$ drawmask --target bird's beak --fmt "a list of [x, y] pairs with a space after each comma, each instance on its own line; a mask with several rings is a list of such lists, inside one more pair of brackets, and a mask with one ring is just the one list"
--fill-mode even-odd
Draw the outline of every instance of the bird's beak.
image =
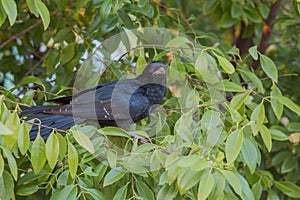
[[162, 67], [160, 67], [160, 68], [152, 73], [152, 75], [164, 75], [166, 73], [164, 68]]

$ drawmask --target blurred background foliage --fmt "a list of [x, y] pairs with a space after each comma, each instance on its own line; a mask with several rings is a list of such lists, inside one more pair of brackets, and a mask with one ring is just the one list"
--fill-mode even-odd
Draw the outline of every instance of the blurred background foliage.
[[[133, 199], [285, 199], [300, 198], [299, 139], [300, 131], [299, 114], [300, 94], [297, 89], [300, 84], [299, 72], [300, 34], [300, 2], [295, 0], [256, 0], [250, 1], [238, 0], [185, 1], [127, 0], [0, 0], [0, 91], [1, 95], [0, 120], [0, 199]], [[196, 62], [180, 57], [180, 48], [164, 50], [154, 47], [130, 51], [120, 59], [111, 60], [110, 65], [101, 76], [100, 83], [107, 82], [123, 77], [133, 77], [148, 61], [160, 59], [169, 64], [168, 91], [163, 107], [168, 109], [166, 115], [154, 114], [148, 119], [141, 121], [133, 133], [110, 127], [99, 129], [92, 126], [76, 127], [65, 135], [53, 134], [46, 142], [38, 137], [33, 143], [28, 140], [29, 125], [20, 121], [17, 112], [19, 104], [34, 105], [48, 104], [46, 100], [72, 94], [75, 79], [83, 65], [98, 67], [95, 60], [90, 63], [89, 58], [96, 53], [95, 48], [109, 38], [121, 32], [142, 27], [153, 27], [166, 28], [189, 36], [192, 42], [201, 47], [196, 56]], [[210, 88], [203, 82], [209, 80], [207, 66], [218, 67], [228, 102], [212, 102], [208, 94]], [[120, 154], [114, 149], [109, 148], [103, 141], [108, 138], [129, 152], [136, 152], [144, 156]], [[169, 46], [190, 47], [186, 39], [170, 40]], [[214, 131], [208, 132], [207, 121], [216, 120]], [[219, 131], [217, 127], [219, 121], [224, 121], [223, 131]], [[223, 116], [217, 113], [217, 109], [227, 109]], [[83, 76], [93, 77], [93, 73], [81, 72]], [[95, 85], [92, 78], [84, 87]], [[214, 136], [219, 139], [210, 144]], [[75, 83], [75, 92], [80, 89]]]

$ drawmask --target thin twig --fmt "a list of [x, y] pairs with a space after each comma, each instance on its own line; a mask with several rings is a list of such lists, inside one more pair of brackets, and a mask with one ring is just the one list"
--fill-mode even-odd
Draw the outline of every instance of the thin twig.
[[41, 58], [40, 59], [33, 67], [32, 67], [28, 70], [24, 76], [25, 77], [29, 75], [39, 66], [40, 66], [40, 65], [44, 60], [47, 54], [46, 54]]
[[[4, 42], [0, 45], [0, 49], [1, 49], [11, 42], [27, 33], [28, 32], [40, 25], [42, 22], [42, 21], [40, 18], [36, 23], [30, 26], [24, 30], [17, 34], [13, 36]], [[56, 15], [58, 12], [58, 10], [57, 10], [53, 12], [52, 11], [51, 16], [52, 16]]]
[[20, 120], [24, 123], [25, 123], [38, 126], [41, 127], [47, 128], [52, 130], [60, 132], [67, 133], [67, 131], [65, 130], [63, 130], [56, 128], [44, 125], [40, 123], [30, 122], [31, 121]]

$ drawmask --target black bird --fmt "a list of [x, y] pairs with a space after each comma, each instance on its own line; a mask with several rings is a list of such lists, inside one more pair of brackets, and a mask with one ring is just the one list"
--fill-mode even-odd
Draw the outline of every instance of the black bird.
[[166, 92], [166, 66], [163, 62], [157, 61], [153, 61], [148, 64], [141, 75], [133, 79], [123, 79], [99, 85], [97, 87], [85, 90], [75, 95], [55, 99], [49, 101], [59, 104], [58, 106], [40, 106], [22, 107], [21, 117], [22, 116], [26, 115], [25, 121], [36, 119], [30, 132], [30, 139], [34, 141], [40, 129], [41, 136], [46, 140], [52, 131], [49, 127], [59, 130], [66, 130], [78, 122], [82, 122], [87, 119], [91, 119], [98, 120], [100, 126], [116, 126], [127, 129], [131, 123], [140, 121], [142, 119], [148, 116], [151, 109], [155, 104], [161, 104]]

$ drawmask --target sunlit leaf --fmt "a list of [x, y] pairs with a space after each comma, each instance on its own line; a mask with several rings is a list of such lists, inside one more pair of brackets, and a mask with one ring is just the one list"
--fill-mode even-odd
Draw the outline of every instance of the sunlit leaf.
[[81, 146], [87, 150], [91, 153], [93, 154], [95, 151], [94, 146], [89, 137], [87, 136], [79, 130], [77, 129], [71, 129], [71, 131], [75, 139], [78, 143]]
[[106, 175], [104, 179], [104, 183], [103, 185], [104, 187], [110, 185], [114, 183], [123, 177], [123, 176], [127, 173], [121, 170], [121, 169], [117, 167], [118, 168], [114, 168], [109, 171]]
[[42, 19], [44, 27], [44, 29], [45, 31], [48, 27], [50, 23], [50, 14], [47, 7], [45, 5], [41, 0], [37, 0], [35, 3], [37, 9]]
[[272, 147], [272, 143], [271, 134], [269, 130], [266, 126], [262, 125], [260, 127], [259, 133], [260, 132], [262, 138], [264, 143], [266, 146], [269, 152], [271, 151]]
[[51, 168], [55, 168], [54, 167], [58, 160], [59, 152], [59, 140], [54, 132], [52, 132], [48, 138], [46, 142], [46, 157], [49, 164]]
[[10, 171], [15, 180], [17, 180], [18, 176], [18, 169], [16, 161], [12, 154], [8, 149], [4, 148], [2, 148], [3, 152], [4, 155], [6, 156], [8, 163]]
[[225, 147], [225, 151], [227, 160], [228, 163], [232, 163], [236, 159], [240, 152], [242, 147], [243, 141], [243, 131], [241, 130], [236, 130], [231, 133], [230, 134], [227, 139]]
[[76, 149], [73, 145], [72, 143], [68, 142], [68, 161], [71, 178], [72, 176], [73, 180], [75, 176], [77, 171], [78, 163], [78, 154]]
[[199, 200], [205, 200], [211, 192], [213, 188], [214, 184], [214, 176], [210, 173], [212, 172], [208, 172], [201, 176], [201, 177], [198, 190], [198, 194], [197, 196]]
[[16, 2], [13, 0], [2, 0], [2, 5], [7, 15], [11, 26], [15, 23], [17, 16], [17, 9]]
[[35, 174], [38, 174], [43, 168], [46, 162], [45, 147], [45, 143], [42, 137], [38, 134], [38, 135], [32, 145], [31, 152], [31, 161]]
[[234, 66], [225, 58], [221, 56], [217, 56], [217, 59], [220, 65], [227, 73], [232, 74], [235, 70]]
[[260, 61], [262, 68], [267, 75], [275, 82], [278, 82], [278, 72], [276, 67], [274, 63], [270, 58], [266, 56], [261, 54], [260, 57]]

